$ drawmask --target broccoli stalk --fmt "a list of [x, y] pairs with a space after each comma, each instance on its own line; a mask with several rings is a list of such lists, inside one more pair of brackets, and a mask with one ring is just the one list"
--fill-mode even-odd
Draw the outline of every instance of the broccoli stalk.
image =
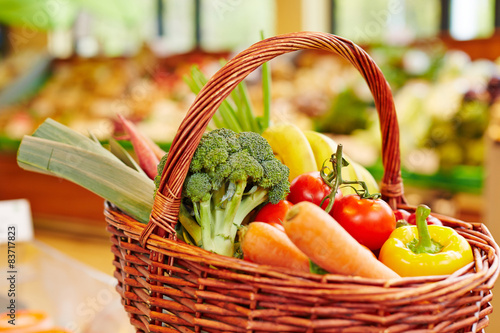
[[180, 223], [193, 221], [185, 216], [190, 213], [198, 224], [199, 228], [194, 227], [192, 222], [185, 229], [192, 236], [193, 240], [201, 238], [201, 246], [206, 250], [229, 256], [233, 256], [235, 252], [234, 244], [238, 229], [248, 215], [259, 206], [267, 202], [276, 203], [285, 198], [289, 190], [289, 169], [276, 159], [267, 141], [258, 134], [251, 132], [236, 133], [226, 129], [218, 129], [205, 134], [202, 138], [190, 164], [190, 168], [183, 187], [183, 208], [179, 219]]

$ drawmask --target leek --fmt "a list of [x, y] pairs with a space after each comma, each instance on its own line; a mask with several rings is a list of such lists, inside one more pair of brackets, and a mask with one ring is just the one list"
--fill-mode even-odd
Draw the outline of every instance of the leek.
[[60, 124], [51, 119], [47, 119], [36, 131], [32, 136], [25, 136], [20, 143], [17, 158], [18, 165], [23, 169], [63, 178], [73, 182], [89, 190], [114, 204], [125, 213], [142, 223], [148, 223], [153, 203], [154, 183], [143, 172], [139, 172], [133, 168], [128, 166], [99, 143]]

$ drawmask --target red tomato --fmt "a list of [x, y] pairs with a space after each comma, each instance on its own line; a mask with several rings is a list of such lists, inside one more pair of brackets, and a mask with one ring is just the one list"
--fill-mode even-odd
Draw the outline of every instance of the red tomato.
[[[437, 218], [431, 215], [429, 215], [426, 220], [428, 225], [436, 225], [441, 226], [443, 225], [441, 221]], [[407, 221], [408, 223], [412, 225], [416, 225], [416, 217], [415, 213], [411, 213], [408, 218]]]
[[396, 225], [396, 221], [395, 216], [390, 206], [384, 201], [380, 199], [360, 199], [359, 195], [352, 194], [343, 197], [335, 203], [331, 214], [336, 221], [340, 224], [361, 244], [367, 247], [371, 250], [377, 250], [381, 248], [383, 244], [389, 237]]
[[399, 210], [395, 210], [394, 212], [396, 220], [396, 221], [403, 220], [407, 222], [408, 222], [408, 218], [409, 218], [411, 214], [407, 211], [402, 209], [397, 209]]
[[[395, 217], [396, 217], [396, 221], [403, 220], [407, 222], [412, 225], [416, 225], [416, 220], [415, 213], [411, 213], [403, 209], [399, 209], [394, 211]], [[428, 225], [437, 225], [442, 226], [442, 222], [437, 218], [431, 215], [429, 215], [426, 220]]]
[[[319, 171], [315, 171], [313, 172], [305, 173], [296, 177], [290, 184], [290, 192], [288, 195], [287, 200], [294, 204], [304, 201], [309, 201], [319, 206], [324, 198], [331, 193], [331, 189], [322, 179]], [[335, 198], [336, 202], [342, 195], [339, 190]], [[321, 208], [326, 208], [329, 202], [327, 198]]]
[[[293, 205], [292, 203], [286, 200], [282, 200], [276, 204], [269, 203], [263, 206], [259, 211], [253, 221], [265, 222], [273, 225], [279, 229], [285, 231], [281, 223], [285, 218], [288, 211]], [[276, 226], [279, 225], [280, 227]]]

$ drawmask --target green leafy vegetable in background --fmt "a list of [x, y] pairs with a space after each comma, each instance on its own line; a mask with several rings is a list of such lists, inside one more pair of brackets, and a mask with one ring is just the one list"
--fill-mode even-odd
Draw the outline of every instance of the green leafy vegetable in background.
[[[270, 106], [271, 102], [270, 98], [271, 80], [269, 65], [265, 62], [262, 66], [262, 80], [264, 107], [264, 112], [262, 116], [257, 116], [253, 107], [249, 96], [247, 87], [244, 81], [238, 84], [237, 88], [233, 90], [228, 98], [223, 101], [219, 109], [212, 119], [213, 123], [216, 128], [225, 128], [230, 129], [237, 133], [245, 131], [250, 131], [258, 133], [262, 133], [270, 125]], [[208, 81], [207, 77], [203, 73], [198, 66], [193, 66], [189, 76], [185, 76], [184, 80], [193, 93], [197, 95]]]
[[484, 158], [484, 147], [483, 136], [488, 126], [489, 120], [489, 107], [487, 103], [480, 100], [474, 99], [472, 100], [463, 102], [457, 112], [449, 119], [433, 118], [429, 132], [425, 145], [436, 150], [439, 154], [440, 158], [440, 167], [444, 170], [448, 170], [457, 165], [482, 165]]
[[324, 132], [338, 134], [351, 134], [354, 130], [361, 129], [366, 129], [368, 126], [370, 117], [368, 116], [370, 105], [360, 99], [352, 89], [346, 89], [333, 99], [329, 110], [322, 116], [314, 119], [315, 129], [320, 132]]

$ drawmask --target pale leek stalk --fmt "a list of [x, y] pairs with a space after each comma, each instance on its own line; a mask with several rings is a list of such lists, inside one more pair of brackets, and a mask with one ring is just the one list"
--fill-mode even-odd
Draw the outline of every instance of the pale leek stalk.
[[114, 204], [124, 212], [142, 223], [147, 223], [153, 204], [154, 182], [142, 173], [126, 165], [108, 150], [92, 140], [52, 120], [48, 120], [31, 136], [25, 136], [21, 142], [18, 152], [17, 160], [20, 167], [27, 170], [48, 174], [69, 180], [91, 191]]

